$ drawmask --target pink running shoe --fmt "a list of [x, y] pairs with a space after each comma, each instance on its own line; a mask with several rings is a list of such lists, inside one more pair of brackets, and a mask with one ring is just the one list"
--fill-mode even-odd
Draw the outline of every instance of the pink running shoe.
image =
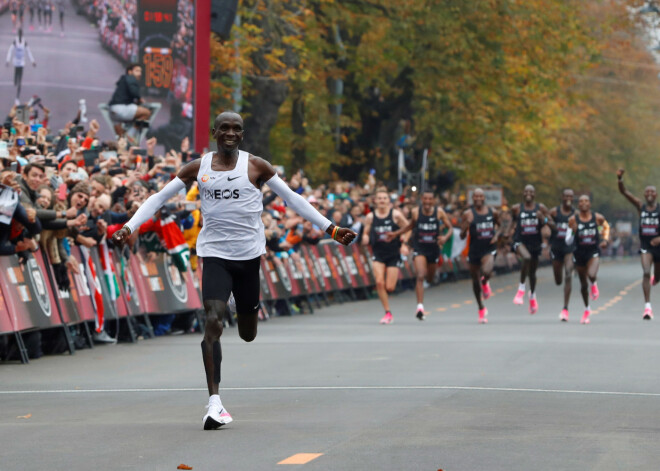
[[651, 308], [645, 308], [643, 316], [643, 320], [653, 320], [653, 313]]
[[582, 324], [589, 324], [590, 322], [590, 317], [591, 311], [587, 309], [588, 310], [585, 310], [580, 322]]
[[488, 322], [487, 318], [488, 312], [487, 308], [483, 307], [485, 308], [479, 310], [478, 314], [479, 314], [478, 322], [481, 324], [489, 323]]
[[653, 275], [651, 275], [650, 282], [651, 286], [654, 286], [656, 283], [655, 276]]
[[382, 318], [380, 321], [380, 324], [389, 324], [393, 323], [393, 318], [392, 314], [388, 311]]
[[562, 309], [562, 310], [559, 315], [559, 317], [560, 321], [565, 322], [567, 322], [569, 318], [569, 313], [567, 309]]
[[534, 314], [538, 311], [538, 304], [536, 299], [534, 298], [533, 298], [529, 300], [529, 313], [533, 315]]
[[591, 299], [595, 301], [596, 300], [598, 299], [599, 295], [599, 290], [597, 284], [593, 284], [591, 287]]
[[524, 297], [525, 291], [519, 289], [513, 300], [513, 303], [517, 305], [522, 305], [524, 301]]
[[487, 280], [484, 284], [482, 280], [482, 291], [483, 299], [485, 300], [489, 299], [492, 294], [492, 291], [488, 281]]

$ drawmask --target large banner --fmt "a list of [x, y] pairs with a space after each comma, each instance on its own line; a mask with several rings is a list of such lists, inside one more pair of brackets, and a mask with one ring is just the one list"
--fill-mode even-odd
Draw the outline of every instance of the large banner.
[[[82, 98], [87, 120], [96, 119], [101, 125], [99, 139], [112, 140], [115, 134], [102, 117], [99, 105], [108, 103], [127, 65], [137, 61], [142, 67], [142, 97], [148, 102], [157, 102], [162, 106], [152, 125], [152, 129], [157, 129], [169, 123], [178, 122], [176, 128], [192, 136], [195, 38], [194, 17], [194, 0], [118, 0], [108, 1], [74, 0], [40, 1], [31, 2], [47, 5], [52, 9], [52, 15], [29, 15], [26, 9], [20, 31], [29, 48], [29, 55], [24, 49], [10, 48], [18, 36], [19, 30], [12, 31], [11, 14], [0, 15], [0, 28], [3, 32], [0, 48], [5, 58], [9, 52], [7, 68], [3, 67], [0, 83], [0, 107], [8, 111], [16, 101], [26, 107], [24, 115], [30, 117], [36, 114], [33, 124], [42, 123], [48, 110], [49, 128], [55, 134], [77, 115]], [[24, 64], [20, 88], [14, 80], [14, 68]], [[184, 136], [177, 136], [179, 142]]]
[[43, 262], [39, 263], [40, 253], [37, 259], [30, 253], [22, 264], [16, 255], [0, 257], [0, 287], [10, 313], [10, 317], [14, 328], [18, 331], [34, 328], [47, 328], [62, 324], [51, 289], [43, 266]]
[[4, 295], [3, 297], [2, 292], [0, 289], [0, 334], [14, 332], [15, 330], [11, 321], [10, 315], [9, 311], [5, 302]]

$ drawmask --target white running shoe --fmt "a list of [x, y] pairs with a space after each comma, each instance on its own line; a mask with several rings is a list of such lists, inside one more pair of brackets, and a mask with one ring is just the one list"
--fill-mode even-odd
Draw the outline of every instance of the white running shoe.
[[212, 398], [209, 399], [209, 403], [207, 406], [207, 413], [203, 419], [203, 430], [214, 430], [233, 421], [231, 416], [222, 405], [219, 399]]

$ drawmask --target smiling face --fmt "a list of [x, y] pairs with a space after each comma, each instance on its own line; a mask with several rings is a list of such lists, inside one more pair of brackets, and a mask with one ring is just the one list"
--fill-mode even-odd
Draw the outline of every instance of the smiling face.
[[37, 203], [39, 204], [41, 208], [49, 208], [51, 203], [52, 197], [52, 195], [50, 191], [46, 188], [41, 188], [39, 191], [39, 195], [37, 199]]
[[219, 149], [221, 149], [226, 153], [230, 153], [237, 149], [240, 143], [242, 142], [244, 133], [243, 126], [243, 120], [239, 114], [231, 112], [223, 112], [216, 118], [213, 130], [213, 135], [216, 140]]
[[649, 206], [654, 206], [657, 198], [657, 194], [656, 187], [651, 185], [645, 188], [644, 195], [646, 201]]
[[435, 203], [435, 199], [433, 193], [429, 191], [423, 193], [421, 199], [422, 207], [424, 212], [428, 212], [431, 211]]
[[479, 189], [474, 190], [472, 197], [474, 207], [477, 209], [481, 209], [484, 206], [485, 202], [485, 195], [482, 189], [478, 188]]
[[578, 201], [578, 207], [581, 212], [585, 213], [589, 211], [591, 207], [591, 203], [590, 199], [588, 195], [581, 195]]
[[526, 203], [530, 203], [534, 201], [535, 195], [535, 190], [534, 186], [530, 185], [527, 185], [524, 189], [523, 196], [524, 200]]

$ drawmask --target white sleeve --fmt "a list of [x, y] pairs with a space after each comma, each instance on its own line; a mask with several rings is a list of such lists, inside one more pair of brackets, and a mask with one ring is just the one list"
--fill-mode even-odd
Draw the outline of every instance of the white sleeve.
[[571, 245], [574, 239], [574, 235], [573, 230], [569, 227], [568, 229], [567, 227], [566, 237], [565, 239], [566, 245]]
[[332, 223], [320, 213], [308, 202], [300, 195], [290, 189], [288, 185], [276, 174], [265, 183], [291, 207], [294, 211], [305, 219], [318, 226], [321, 230], [325, 231]]
[[162, 190], [148, 198], [140, 207], [129, 221], [124, 225], [130, 229], [131, 233], [135, 232], [140, 226], [148, 220], [171, 198], [186, 187], [184, 182], [176, 176], [175, 179], [169, 182]]
[[8, 50], [8, 52], [6, 58], [6, 63], [9, 63], [12, 57], [14, 48], [14, 44], [13, 41]]

